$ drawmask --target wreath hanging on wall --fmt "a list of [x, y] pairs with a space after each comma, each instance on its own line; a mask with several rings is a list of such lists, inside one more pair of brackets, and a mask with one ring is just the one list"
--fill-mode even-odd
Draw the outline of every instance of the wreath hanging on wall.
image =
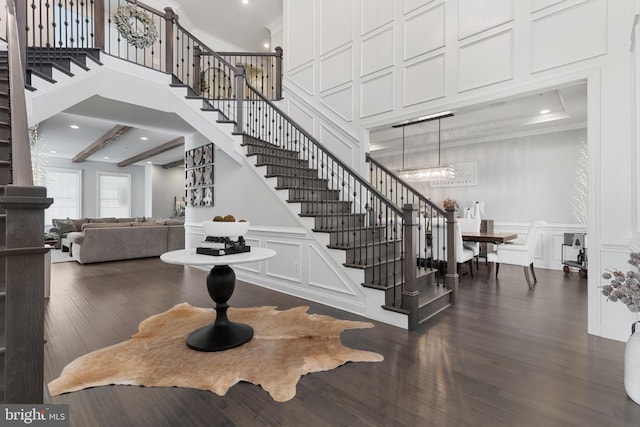
[[117, 30], [125, 40], [137, 48], [142, 49], [150, 46], [155, 42], [158, 37], [155, 24], [150, 16], [142, 10], [139, 10], [135, 5], [129, 4], [119, 6], [114, 13], [112, 18]]

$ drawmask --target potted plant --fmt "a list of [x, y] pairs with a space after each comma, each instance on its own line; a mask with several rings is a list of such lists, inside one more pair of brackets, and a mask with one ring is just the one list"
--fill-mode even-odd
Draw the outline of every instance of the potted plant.
[[[625, 273], [619, 270], [611, 271], [605, 271], [602, 275], [603, 278], [610, 281], [609, 284], [601, 286], [603, 295], [607, 296], [607, 300], [615, 302], [620, 300], [633, 313], [640, 313], [640, 253], [632, 252], [628, 263], [635, 268]], [[632, 324], [632, 332], [625, 349], [624, 370], [624, 381], [625, 389], [629, 397], [635, 402], [640, 404], [640, 328], [636, 328], [640, 321], [637, 321]]]

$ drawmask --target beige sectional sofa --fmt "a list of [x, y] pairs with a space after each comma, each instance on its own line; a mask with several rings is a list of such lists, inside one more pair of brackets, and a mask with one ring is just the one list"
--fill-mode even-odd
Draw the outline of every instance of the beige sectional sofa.
[[70, 246], [71, 256], [77, 261], [82, 264], [158, 256], [165, 252], [178, 249], [183, 249], [185, 245], [184, 221], [167, 219], [159, 221], [149, 222], [84, 223], [81, 227], [81, 231], [67, 233], [67, 239]]

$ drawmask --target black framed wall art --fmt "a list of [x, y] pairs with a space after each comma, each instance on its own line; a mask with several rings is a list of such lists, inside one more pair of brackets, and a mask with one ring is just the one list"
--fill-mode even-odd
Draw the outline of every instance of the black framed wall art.
[[208, 144], [203, 146], [186, 151], [185, 156], [185, 201], [187, 206], [197, 207], [200, 206], [214, 206], [214, 149], [213, 144]]

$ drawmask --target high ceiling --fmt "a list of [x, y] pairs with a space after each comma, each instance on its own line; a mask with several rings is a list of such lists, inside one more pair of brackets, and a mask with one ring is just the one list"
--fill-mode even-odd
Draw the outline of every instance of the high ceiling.
[[[176, 115], [109, 100], [99, 97], [93, 97], [41, 123], [38, 131], [49, 156], [72, 158], [118, 125], [126, 125], [132, 128], [106, 147], [89, 156], [87, 160], [118, 163], [173, 140], [179, 136], [191, 134], [195, 131]], [[543, 92], [456, 109], [453, 116], [442, 120], [440, 140], [442, 146], [471, 144], [509, 137], [586, 127], [586, 86], [582, 84], [547, 90]], [[225, 0], [223, 13], [216, 7], [203, 7], [201, 0], [174, 0], [200, 32], [213, 32], [219, 39], [223, 34], [236, 45], [250, 51], [265, 50], [262, 46], [269, 34], [265, 27], [282, 15], [282, 0], [248, 0], [250, 4], [243, 4], [241, 0]], [[371, 131], [370, 148], [373, 157], [403, 153], [402, 129], [386, 125]], [[405, 153], [433, 149], [438, 143], [438, 129], [435, 121], [405, 127]], [[143, 165], [149, 162], [162, 165], [183, 159], [183, 148], [175, 148], [133, 164]]]

